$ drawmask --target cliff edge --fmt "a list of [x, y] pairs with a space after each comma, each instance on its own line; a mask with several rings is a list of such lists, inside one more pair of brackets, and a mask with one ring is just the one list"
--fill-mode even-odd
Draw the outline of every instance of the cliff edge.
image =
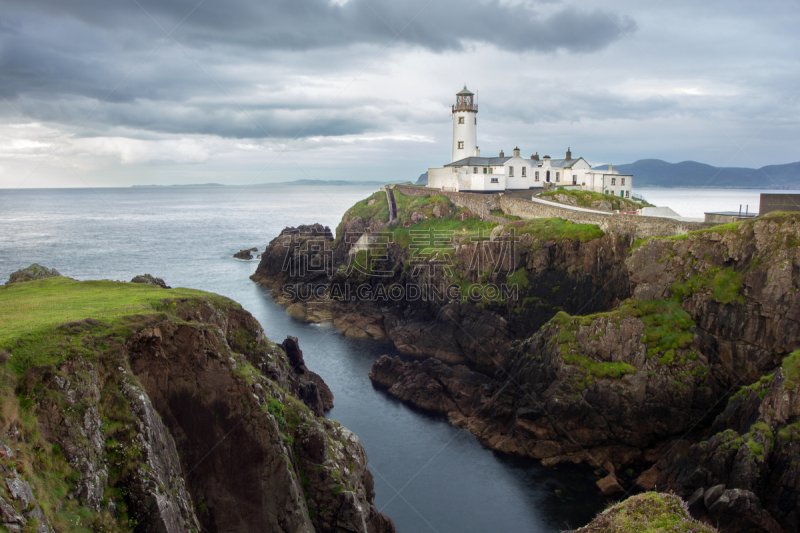
[[59, 277], [13, 284], [0, 288], [0, 317], [5, 327], [0, 335], [0, 465], [8, 481], [0, 490], [3, 527], [13, 531], [128, 531], [197, 532], [201, 531], [394, 532], [392, 522], [373, 507], [373, 482], [363, 447], [352, 432], [321, 415], [332, 405], [332, 396], [321, 378], [306, 368], [296, 339], [288, 338], [281, 346], [270, 341], [254, 318], [233, 301], [205, 292], [108, 281], [76, 281]]

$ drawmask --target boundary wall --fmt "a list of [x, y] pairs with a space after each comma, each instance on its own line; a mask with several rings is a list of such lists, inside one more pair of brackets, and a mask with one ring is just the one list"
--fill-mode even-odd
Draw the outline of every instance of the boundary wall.
[[560, 206], [555, 203], [541, 200], [529, 200], [511, 195], [470, 193], [441, 191], [424, 187], [416, 187], [401, 185], [393, 185], [395, 189], [408, 196], [447, 196], [456, 206], [469, 208], [476, 215], [490, 215], [489, 210], [498, 209], [509, 215], [518, 216], [523, 219], [552, 218], [556, 217], [576, 223], [597, 225], [605, 232], [611, 234], [628, 235], [634, 238], [667, 237], [684, 234], [696, 230], [709, 228], [718, 225], [713, 223], [682, 221], [667, 218], [616, 214], [570, 206]]

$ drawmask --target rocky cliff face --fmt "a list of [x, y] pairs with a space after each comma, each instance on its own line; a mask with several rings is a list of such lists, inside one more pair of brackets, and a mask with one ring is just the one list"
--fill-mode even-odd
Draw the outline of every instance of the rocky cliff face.
[[[464, 208], [458, 208], [443, 197], [410, 198], [397, 192], [398, 220], [390, 227], [379, 207], [387, 200], [378, 196], [356, 205], [345, 215], [334, 242], [331, 236], [315, 238], [328, 230], [309, 226], [297, 245], [289, 245], [296, 228], [288, 228], [270, 243], [252, 280], [274, 289], [276, 300], [289, 306], [288, 313], [309, 321], [331, 320], [348, 336], [389, 338], [402, 352], [493, 371], [507, 355], [511, 341], [529, 336], [561, 310], [579, 314], [606, 310], [630, 295], [630, 285], [623, 264], [629, 253], [631, 240], [603, 234], [597, 227], [560, 221], [510, 222], [504, 225], [482, 221]], [[326, 259], [330, 268], [309, 272], [295, 266], [306, 264], [322, 264]], [[322, 243], [330, 252], [324, 260], [306, 240]], [[430, 239], [444, 240], [432, 254]], [[436, 236], [438, 226], [449, 228]]]
[[160, 290], [159, 312], [112, 322], [90, 319], [63, 325], [44, 338], [21, 337], [9, 352], [3, 373], [0, 463], [6, 474], [8, 490], [0, 486], [0, 504], [6, 529], [23, 527], [39, 531], [107, 531], [214, 532], [228, 531], [357, 532], [394, 532], [392, 522], [373, 507], [373, 484], [365, 453], [354, 433], [322, 416], [334, 400], [322, 379], [306, 368], [296, 339], [289, 338], [280, 346], [269, 341], [254, 318], [234, 303], [221, 298], [180, 298]]
[[[635, 296], [613, 311], [581, 316], [559, 313], [530, 338], [512, 344], [509, 354], [490, 380], [478, 377], [466, 368], [427, 361], [407, 363], [386, 356], [374, 364], [370, 377], [394, 396], [425, 409], [448, 413], [452, 422], [468, 429], [494, 449], [540, 458], [547, 464], [562, 461], [584, 461], [609, 473], [608, 489], [618, 485], [612, 464], [655, 463], [637, 482], [645, 488], [670, 488], [687, 498], [697, 515], [721, 523], [725, 531], [796, 530], [798, 481], [792, 437], [797, 416], [794, 395], [782, 386], [781, 360], [800, 346], [798, 282], [800, 267], [800, 216], [775, 215], [762, 219], [670, 239], [653, 239], [636, 248], [626, 264]], [[730, 396], [741, 389], [724, 412], [715, 420]]]
[[780, 369], [741, 389], [729, 400], [724, 411], [714, 419], [709, 438], [693, 445], [671, 464], [654, 464], [647, 476], [662, 490], [670, 489], [688, 499], [693, 513], [723, 526], [729, 532], [784, 531], [797, 531], [800, 526], [800, 469], [797, 458], [800, 454], [800, 397], [797, 386], [800, 350], [785, 358]]
[[[717, 419], [729, 397], [744, 386], [776, 371], [786, 356], [800, 347], [800, 216], [774, 213], [760, 219], [641, 243], [593, 232], [596, 228], [546, 220], [493, 224], [487, 239], [454, 238], [450, 273], [415, 260], [401, 230], [392, 230], [397, 243], [377, 265], [385, 279], [335, 269], [328, 287], [363, 284], [373, 288], [381, 284], [401, 286], [450, 284], [462, 289], [507, 283], [519, 287], [518, 297], [402, 300], [382, 303], [340, 302], [332, 307], [342, 329], [381, 328], [401, 350], [428, 360], [410, 362], [384, 356], [374, 364], [369, 377], [396, 397], [421, 408], [448, 414], [452, 422], [466, 428], [493, 449], [542, 459], [544, 463], [587, 462], [604, 474], [603, 487], [611, 492], [632, 487], [614, 474], [620, 465], [654, 465], [637, 480], [641, 487], [668, 485], [691, 501], [693, 512], [709, 520], [720, 520], [725, 531], [798, 529], [789, 507], [796, 506], [797, 478], [788, 457], [793, 448], [778, 448], [759, 424], [765, 424], [773, 434], [797, 421], [793, 418], [760, 420], [738, 413], [748, 424], [724, 429]], [[398, 195], [399, 225], [426, 229], [471, 223], [469, 214], [416, 200], [409, 222], [403, 218], [404, 199]], [[732, 456], [697, 448], [705, 438], [717, 450], [723, 443], [740, 438], [774, 452], [754, 461], [745, 456], [736, 467]], [[516, 254], [503, 254], [512, 225], [517, 229]], [[369, 224], [349, 218], [342, 224], [366, 228]], [[747, 482], [732, 470], [751, 472]]]

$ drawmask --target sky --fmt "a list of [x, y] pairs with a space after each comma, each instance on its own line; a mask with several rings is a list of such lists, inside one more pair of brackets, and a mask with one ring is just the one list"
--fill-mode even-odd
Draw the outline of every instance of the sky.
[[412, 181], [428, 168], [450, 163], [452, 128], [450, 107], [464, 84], [478, 95], [478, 143], [484, 156], [519, 147], [524, 155], [563, 157], [568, 147], [594, 165], [657, 158], [672, 162], [693, 160], [718, 166], [756, 167], [800, 161], [800, 4], [795, 0], [742, 1], [634, 0], [488, 0], [224, 0], [4, 0], [0, 16], [0, 188], [71, 187], [206, 183], [241, 185], [309, 179]]

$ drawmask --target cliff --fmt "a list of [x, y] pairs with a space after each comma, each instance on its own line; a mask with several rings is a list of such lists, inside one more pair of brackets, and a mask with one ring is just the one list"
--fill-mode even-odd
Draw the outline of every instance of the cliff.
[[[396, 190], [397, 218], [390, 223], [383, 192], [349, 210], [331, 243], [332, 267], [322, 297], [335, 323], [348, 334], [390, 338], [399, 349], [421, 360], [413, 361], [384, 356], [374, 363], [369, 377], [390, 394], [417, 407], [447, 415], [452, 423], [464, 427], [493, 449], [540, 459], [548, 465], [566, 461], [591, 464], [605, 493], [668, 486], [688, 499], [696, 516], [721, 522], [724, 531], [797, 530], [796, 516], [789, 511], [800, 488], [787, 451], [766, 442], [762, 424], [774, 435], [797, 421], [796, 414], [778, 420], [747, 417], [748, 425], [725, 429], [715, 420], [731, 397], [746, 385], [773, 375], [788, 355], [800, 348], [800, 215], [777, 213], [749, 221], [665, 237], [635, 238], [642, 231], [627, 231], [627, 224], [599, 226], [558, 219], [521, 220], [501, 211], [484, 210], [479, 204], [459, 207], [444, 196], [407, 196]], [[700, 443], [724, 438], [762, 445], [766, 463], [743, 461], [761, 473], [745, 482], [730, 474], [732, 457], [725, 456], [726, 468], [715, 466], [722, 456], [698, 452]], [[455, 296], [408, 298], [413, 286], [455, 288]], [[370, 255], [380, 233], [387, 239], [381, 254]], [[335, 297], [362, 286], [368, 290], [350, 298]], [[448, 239], [430, 242], [419, 237], [438, 232]], [[398, 298], [375, 298], [382, 286], [388, 295], [397, 288]], [[514, 286], [514, 291], [491, 293], [486, 289]], [[299, 298], [291, 305], [305, 309], [310, 306]], [[696, 463], [680, 463], [693, 456]]]
[[[444, 196], [412, 197], [395, 190], [398, 217], [390, 224], [386, 196], [382, 191], [350, 208], [337, 229], [335, 241], [322, 227], [305, 226], [302, 232], [290, 227], [270, 242], [252, 279], [273, 289], [273, 294], [293, 316], [314, 322], [328, 318], [348, 336], [388, 338], [402, 351], [417, 356], [432, 356], [451, 363], [463, 363], [492, 372], [503, 359], [513, 340], [527, 337], [562, 309], [575, 313], [605, 310], [631, 294], [627, 277], [619, 275], [633, 239], [604, 234], [596, 225], [570, 223], [560, 219], [522, 221], [515, 217], [485, 214], [480, 217], [467, 208], [459, 208]], [[296, 265], [327, 265], [313, 271]]]
[[164, 289], [150, 285], [51, 278], [0, 287], [0, 314], [5, 328], [0, 335], [0, 442], [0, 465], [8, 481], [0, 490], [3, 527], [13, 531], [158, 531], [165, 532], [230, 531], [326, 531], [393, 532], [391, 521], [373, 507], [373, 484], [365, 453], [354, 433], [322, 416], [333, 400], [322, 379], [306, 368], [296, 340], [289, 338], [280, 346], [267, 339], [257, 321], [236, 303], [216, 295], [185, 289]]
[[394, 396], [420, 407], [449, 414], [451, 421], [471, 431], [493, 449], [540, 458], [547, 464], [563, 461], [584, 461], [602, 470], [602, 486], [610, 492], [632, 486], [635, 479], [618, 480], [615, 465], [654, 464], [635, 483], [647, 489], [669, 487], [688, 499], [695, 514], [720, 523], [725, 531], [797, 531], [797, 494], [800, 486], [794, 462], [794, 424], [798, 419], [794, 389], [783, 386], [785, 374], [797, 375], [796, 351], [800, 347], [798, 277], [800, 270], [800, 216], [779, 214], [667, 239], [652, 239], [635, 245], [625, 265], [633, 296], [611, 311], [579, 316], [559, 313], [528, 339], [512, 343], [510, 352], [491, 379], [459, 366], [451, 367], [430, 361], [408, 363], [384, 356], [372, 366], [371, 379]]

